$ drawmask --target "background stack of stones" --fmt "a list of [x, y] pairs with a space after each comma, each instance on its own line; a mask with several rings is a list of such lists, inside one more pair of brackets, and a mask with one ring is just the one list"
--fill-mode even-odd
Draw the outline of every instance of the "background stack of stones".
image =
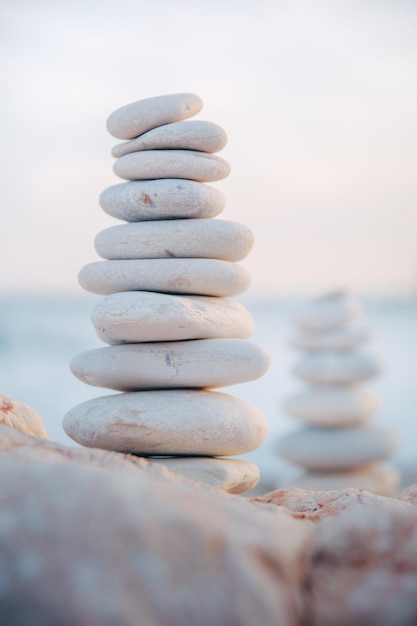
[[227, 136], [220, 127], [208, 121], [183, 121], [201, 111], [203, 101], [195, 94], [176, 94], [146, 99], [118, 109], [108, 118], [108, 130], [114, 137], [128, 140], [113, 148], [115, 174], [128, 181], [111, 187], [102, 193], [99, 203], [107, 213], [128, 223], [109, 228], [98, 234], [95, 244], [98, 254], [106, 260], [89, 264], [81, 270], [79, 278], [84, 289], [107, 296], [92, 310], [92, 321], [98, 335], [108, 346], [80, 354], [71, 361], [72, 372], [85, 383], [123, 392], [90, 400], [72, 409], [64, 418], [64, 430], [79, 444], [153, 457], [179, 473], [236, 493], [250, 489], [258, 481], [258, 468], [245, 460], [214, 458], [245, 453], [259, 446], [266, 437], [268, 429], [264, 416], [248, 403], [230, 395], [209, 390], [258, 378], [268, 369], [269, 357], [263, 348], [247, 340], [253, 331], [252, 317], [242, 305], [226, 297], [241, 293], [249, 287], [250, 278], [247, 271], [235, 262], [246, 256], [254, 241], [249, 228], [238, 223], [212, 219], [222, 211], [225, 201], [222, 192], [204, 183], [226, 178], [230, 169], [227, 161], [213, 154], [225, 146]]
[[308, 384], [307, 388], [288, 399], [285, 406], [286, 412], [303, 423], [303, 428], [289, 433], [279, 440], [278, 448], [280, 455], [302, 467], [307, 471], [296, 480], [296, 486], [317, 490], [340, 489], [346, 487], [357, 487], [383, 495], [391, 494], [400, 481], [399, 473], [393, 468], [382, 463], [394, 450], [396, 442], [392, 432], [367, 424], [379, 407], [379, 400], [371, 390], [362, 385], [362, 381], [376, 375], [380, 369], [378, 360], [360, 349], [362, 343], [369, 338], [369, 330], [357, 321], [361, 314], [360, 303], [345, 291], [331, 293], [315, 300], [300, 313], [295, 321], [297, 328], [294, 346], [305, 353], [295, 368], [295, 374]]

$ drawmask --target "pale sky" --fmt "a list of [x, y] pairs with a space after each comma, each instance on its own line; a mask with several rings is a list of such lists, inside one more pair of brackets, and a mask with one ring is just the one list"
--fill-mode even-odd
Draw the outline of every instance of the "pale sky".
[[254, 294], [311, 294], [325, 288], [344, 285], [363, 293], [409, 294], [417, 291], [417, 2], [402, 0], [284, 0], [252, 2], [239, 0], [138, 0], [0, 0], [0, 55], [2, 66], [2, 97], [0, 101], [2, 189], [0, 264], [0, 294], [12, 291], [83, 293], [77, 282], [77, 272], [86, 263], [98, 259], [92, 244], [97, 231], [119, 222], [105, 215], [97, 203], [101, 190], [120, 181], [112, 172], [111, 146], [117, 142], [106, 131], [105, 120], [113, 110], [129, 102], [161, 94], [189, 91], [199, 94], [206, 104], [197, 118], [210, 120], [224, 126], [230, 141], [221, 154], [231, 163], [232, 173], [226, 181], [215, 183], [228, 197], [223, 217], [247, 223], [255, 233], [255, 247], [244, 264], [252, 271]]

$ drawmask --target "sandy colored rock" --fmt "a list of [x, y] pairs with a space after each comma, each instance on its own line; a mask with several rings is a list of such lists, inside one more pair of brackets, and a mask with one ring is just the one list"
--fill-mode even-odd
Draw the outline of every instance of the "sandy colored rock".
[[294, 369], [295, 375], [308, 382], [326, 385], [349, 385], [372, 377], [379, 373], [382, 368], [380, 362], [375, 356], [361, 352], [314, 351], [306, 354], [296, 365]]
[[364, 342], [369, 340], [371, 336], [371, 332], [366, 326], [359, 324], [348, 324], [348, 325], [320, 331], [315, 330], [307, 331], [300, 331], [292, 338], [292, 346], [299, 349], [306, 350], [349, 350], [357, 348]]
[[335, 470], [345, 470], [352, 469], [358, 466], [385, 459], [392, 454], [397, 444], [396, 438], [391, 431], [382, 428], [366, 426], [341, 429], [308, 427], [291, 432], [283, 436], [278, 443], [278, 450], [280, 455], [290, 461], [307, 469], [320, 471]]
[[211, 122], [199, 120], [190, 120], [188, 121], [176, 122], [157, 127], [134, 139], [115, 146], [112, 150], [112, 155], [116, 158], [132, 152], [145, 150], [168, 149], [178, 149], [200, 151], [214, 153], [222, 149], [227, 144], [227, 136], [224, 130], [219, 126]]
[[234, 262], [245, 258], [252, 247], [254, 238], [250, 229], [244, 225], [236, 222], [218, 219], [187, 219], [148, 221], [112, 226], [100, 232], [95, 239], [95, 247], [98, 254], [102, 257], [110, 260], [125, 259], [200, 258], [217, 259]]
[[382, 496], [392, 496], [400, 485], [401, 479], [401, 474], [396, 468], [382, 463], [371, 463], [371, 464], [347, 471], [315, 472], [309, 471], [304, 473], [291, 483], [293, 486], [312, 491], [329, 491], [342, 490], [351, 487], [360, 490], [364, 490]]
[[284, 405], [284, 410], [290, 415], [311, 426], [321, 426], [344, 427], [361, 425], [369, 419], [380, 407], [380, 401], [373, 391], [359, 385], [355, 385], [350, 388], [313, 386], [303, 391], [297, 393], [288, 398]]
[[71, 372], [86, 384], [123, 391], [131, 391], [145, 389], [171, 388], [220, 387], [257, 379], [267, 371], [269, 364], [269, 355], [263, 348], [250, 341], [235, 339], [211, 339], [161, 343], [157, 342], [130, 344], [94, 349], [73, 357], [70, 364]]
[[113, 169], [115, 174], [120, 177], [129, 180], [179, 179], [186, 179], [201, 182], [213, 182], [227, 177], [230, 172], [230, 166], [223, 158], [208, 153], [186, 150], [150, 150], [127, 154], [119, 158], [114, 164]]
[[23, 432], [29, 435], [49, 439], [44, 427], [41, 418], [34, 410], [23, 403], [0, 393], [0, 423]]
[[159, 180], [136, 181], [114, 185], [104, 190], [101, 194], [99, 199], [102, 209], [113, 217], [130, 222], [135, 222], [151, 220], [163, 220], [183, 218], [213, 218], [223, 210], [225, 203], [225, 197], [219, 190], [204, 184], [195, 181], [176, 179], [161, 179]]
[[333, 329], [350, 323], [361, 315], [362, 311], [359, 301], [346, 291], [339, 291], [331, 292], [313, 300], [300, 311], [294, 320], [296, 324], [301, 330], [310, 331], [321, 331]]
[[197, 457], [173, 457], [171, 458], [160, 458], [158, 459], [150, 458], [151, 462], [162, 466], [177, 474], [204, 484], [211, 485], [229, 493], [240, 494], [250, 490], [256, 485], [259, 479], [259, 469], [255, 464], [239, 459], [232, 459]]
[[376, 505], [388, 511], [395, 511], [399, 509], [408, 510], [408, 505], [398, 507], [396, 499], [380, 496], [353, 488], [346, 488], [338, 490], [312, 491], [295, 487], [276, 490], [261, 496], [251, 498], [253, 502], [272, 504], [286, 509], [296, 518], [318, 522], [331, 517], [338, 517], [349, 511], [357, 509], [365, 511], [369, 507]]
[[111, 395], [88, 400], [70, 410], [64, 417], [63, 427], [67, 435], [82, 445], [147, 456], [167, 455], [222, 456], [243, 454], [260, 446], [268, 434], [268, 425], [266, 419], [256, 408], [241, 399], [221, 392], [189, 390], [158, 390]]
[[156, 127], [166, 124], [183, 120], [193, 116], [199, 112], [203, 107], [203, 103], [200, 97], [191, 93], [180, 93], [153, 97], [130, 103], [118, 109], [111, 114], [107, 121], [107, 130], [115, 137], [121, 139], [131, 139], [140, 135]]
[[72, 625], [137, 626], [138, 620], [147, 626], [173, 625], [228, 626], [233, 622], [242, 626], [253, 626], [259, 618], [264, 626], [275, 626], [277, 613], [283, 626], [293, 626], [299, 622], [302, 609], [300, 584], [303, 573], [303, 558], [311, 527], [291, 518], [286, 511], [275, 510], [187, 481], [174, 480], [162, 475], [162, 469], [150, 462], [151, 471], [136, 470], [135, 474], [92, 466], [86, 467], [67, 459], [26, 459], [11, 450], [0, 455], [0, 473], [7, 478], [0, 489], [0, 602], [2, 621], [9, 626], [68, 626]]
[[189, 294], [211, 296], [230, 296], [242, 293], [250, 287], [250, 274], [245, 268], [235, 263], [216, 259], [188, 258], [167, 258], [165, 259], [139, 259], [102, 261], [91, 263], [83, 267], [79, 274], [79, 281], [82, 287], [88, 291], [99, 294], [106, 295], [118, 292], [137, 291], [147, 291], [180, 294]]
[[239, 302], [221, 298], [198, 296], [179, 296], [139, 291], [112, 294], [101, 300], [92, 311], [92, 322], [99, 337], [105, 342], [111, 344], [157, 341], [175, 341], [193, 339], [228, 338], [247, 338], [253, 333], [253, 321], [248, 311]]

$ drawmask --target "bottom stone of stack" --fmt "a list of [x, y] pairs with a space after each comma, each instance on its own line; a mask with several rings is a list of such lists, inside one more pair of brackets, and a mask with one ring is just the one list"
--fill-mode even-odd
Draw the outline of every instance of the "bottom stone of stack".
[[94, 447], [146, 456], [224, 456], [244, 454], [260, 446], [268, 435], [268, 424], [266, 418], [255, 407], [240, 399], [227, 394], [213, 391], [180, 389], [182, 390], [153, 390], [110, 395], [89, 400], [73, 408], [64, 417], [63, 426], [66, 433], [79, 444]]
[[350, 471], [328, 472], [308, 471], [304, 473], [291, 483], [292, 486], [312, 491], [327, 491], [340, 490], [348, 488], [352, 488], [369, 491], [381, 496], [392, 496], [399, 485], [401, 480], [401, 474], [397, 469], [391, 466], [380, 463], [373, 463]]
[[190, 479], [219, 488], [230, 493], [239, 494], [247, 491], [255, 487], [259, 479], [259, 468], [253, 463], [239, 459], [212, 458], [206, 457], [182, 457], [154, 458], [150, 457], [149, 460], [164, 466], [175, 473]]

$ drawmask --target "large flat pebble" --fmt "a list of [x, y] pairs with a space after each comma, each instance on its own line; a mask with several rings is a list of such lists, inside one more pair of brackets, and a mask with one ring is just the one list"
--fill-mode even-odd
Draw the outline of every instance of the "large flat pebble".
[[250, 229], [244, 225], [236, 222], [218, 219], [179, 219], [131, 223], [110, 227], [100, 232], [95, 239], [95, 247], [98, 254], [102, 257], [110, 260], [127, 259], [200, 258], [218, 259], [230, 261], [238, 261], [246, 257], [252, 247], [254, 238]]
[[148, 180], [172, 178], [192, 180], [200, 182], [213, 182], [227, 177], [230, 172], [230, 166], [223, 158], [208, 153], [186, 150], [150, 150], [127, 154], [121, 157], [114, 163], [113, 170], [116, 175], [127, 180]]
[[137, 222], [149, 220], [163, 220], [183, 218], [213, 218], [223, 210], [225, 203], [224, 194], [217, 189], [195, 181], [178, 179], [175, 178], [145, 181], [139, 181], [117, 184], [106, 189], [101, 193], [99, 201], [103, 210], [113, 217], [130, 222]]
[[369, 340], [371, 336], [371, 332], [366, 326], [358, 324], [349, 324], [345, 326], [321, 331], [301, 331], [292, 339], [292, 346], [299, 349], [306, 350], [349, 350], [357, 348], [364, 342]]
[[105, 295], [118, 292], [135, 291], [146, 291], [181, 294], [190, 294], [212, 296], [229, 296], [242, 293], [247, 290], [250, 284], [250, 274], [245, 268], [235, 263], [215, 259], [175, 258], [167, 259], [144, 259], [101, 261], [89, 264], [82, 269], [79, 274], [79, 281], [82, 287], [91, 292]]
[[292, 462], [308, 469], [320, 471], [339, 470], [346, 470], [377, 461], [383, 460], [392, 454], [396, 447], [397, 443], [396, 439], [392, 432], [386, 429], [368, 426], [341, 429], [308, 427], [291, 432], [283, 436], [278, 443], [278, 453], [283, 457]]
[[177, 122], [157, 127], [134, 139], [115, 146], [112, 150], [112, 155], [116, 158], [133, 152], [145, 150], [168, 149], [174, 149], [193, 150], [214, 153], [222, 149], [226, 144], [227, 140], [227, 136], [224, 130], [216, 124], [206, 121], [192, 120], [190, 121]]
[[75, 376], [87, 384], [123, 391], [132, 391], [145, 389], [222, 387], [257, 379], [267, 371], [269, 364], [269, 355], [263, 348], [252, 342], [238, 339], [210, 339], [204, 340], [140, 343], [106, 347], [92, 350], [79, 354], [71, 360], [70, 367]]
[[321, 331], [335, 328], [346, 325], [356, 319], [361, 315], [362, 311], [359, 301], [351, 294], [345, 291], [335, 291], [313, 300], [304, 307], [295, 317], [294, 322], [300, 329], [310, 331]]
[[153, 455], [190, 455], [217, 456], [242, 454], [251, 451], [262, 444], [268, 434], [268, 425], [264, 416], [254, 407], [241, 399], [220, 392], [185, 390], [167, 390], [163, 391], [146, 391], [124, 394], [119, 394], [96, 398], [83, 403], [70, 410], [64, 418], [63, 425], [65, 432], [81, 445], [137, 454], [142, 456]]
[[240, 459], [211, 458], [203, 457], [171, 457], [169, 458], [150, 458], [150, 461], [166, 467], [171, 471], [175, 473], [198, 482], [213, 486], [230, 493], [238, 494], [243, 493], [253, 488], [258, 483], [259, 477], [259, 468], [253, 463]]
[[394, 467], [381, 463], [373, 463], [354, 470], [335, 472], [305, 472], [292, 482], [291, 486], [301, 488], [310, 491], [332, 491], [350, 488], [359, 489], [379, 495], [384, 496], [392, 496], [396, 489], [400, 485], [401, 477], [400, 472]]
[[203, 107], [203, 103], [200, 97], [191, 93], [179, 93], [159, 96], [148, 98], [128, 104], [118, 109], [111, 114], [107, 121], [107, 130], [115, 137], [121, 139], [131, 139], [140, 135], [156, 127], [169, 123], [183, 120], [191, 117], [198, 113]]
[[92, 321], [98, 335], [105, 342], [111, 344], [157, 341], [174, 341], [194, 339], [227, 338], [247, 338], [253, 333], [253, 323], [250, 313], [239, 303], [229, 299], [199, 296], [181, 296], [139, 291], [137, 292], [125, 292], [113, 294], [101, 300], [92, 311]]
[[379, 360], [372, 355], [360, 352], [356, 352], [346, 351], [342, 352], [332, 351], [315, 351], [306, 354], [296, 365], [294, 369], [295, 375], [309, 382], [320, 384], [332, 385], [333, 384], [337, 385], [352, 384], [365, 379], [371, 378], [381, 371], [381, 365]]
[[369, 419], [380, 407], [380, 401], [373, 391], [360, 385], [349, 387], [328, 387], [314, 386], [289, 397], [284, 404], [284, 410], [290, 415], [311, 426], [321, 426], [344, 427], [360, 425]]

